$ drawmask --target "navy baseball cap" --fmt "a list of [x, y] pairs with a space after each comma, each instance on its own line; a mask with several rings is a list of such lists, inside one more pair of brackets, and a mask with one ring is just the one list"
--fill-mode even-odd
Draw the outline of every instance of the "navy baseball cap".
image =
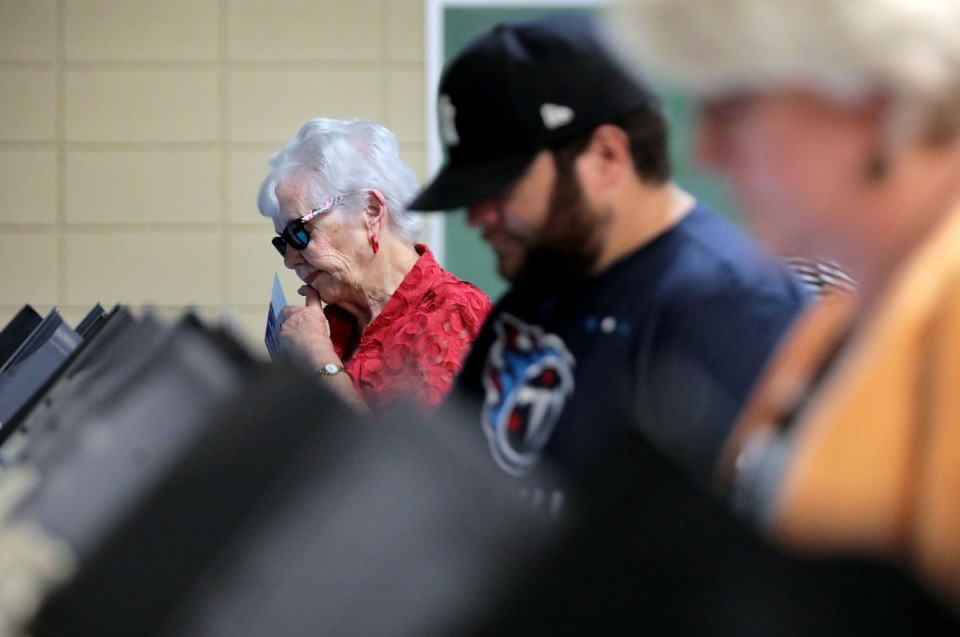
[[541, 150], [564, 142], [642, 106], [656, 104], [660, 102], [649, 86], [619, 63], [604, 41], [604, 35], [596, 19], [583, 14], [563, 13], [532, 21], [500, 24], [468, 45], [448, 66], [441, 79], [437, 106], [440, 137], [447, 152], [447, 161], [427, 187], [408, 205], [412, 211], [450, 210], [466, 206], [505, 190], [521, 175]]

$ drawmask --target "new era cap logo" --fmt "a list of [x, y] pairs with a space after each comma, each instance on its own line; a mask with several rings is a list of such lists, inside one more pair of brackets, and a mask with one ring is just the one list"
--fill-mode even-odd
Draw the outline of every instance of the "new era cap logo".
[[456, 108], [451, 101], [449, 95], [444, 94], [439, 96], [438, 101], [438, 122], [441, 136], [447, 147], [459, 146], [460, 138], [455, 124]]
[[550, 130], [556, 129], [567, 124], [573, 120], [575, 115], [574, 111], [570, 107], [549, 103], [541, 104], [540, 111], [541, 117], [546, 128]]

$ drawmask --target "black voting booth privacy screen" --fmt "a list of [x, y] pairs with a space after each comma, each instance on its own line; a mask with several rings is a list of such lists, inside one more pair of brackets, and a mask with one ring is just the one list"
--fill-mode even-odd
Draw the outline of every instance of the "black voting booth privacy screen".
[[41, 322], [42, 318], [31, 305], [24, 305], [0, 332], [0, 368], [5, 367], [8, 360], [30, 334]]
[[110, 315], [98, 302], [75, 326], [75, 330], [81, 337], [86, 338], [96, 332], [106, 321]]
[[[417, 411], [399, 407], [386, 419], [362, 424], [335, 402], [318, 415], [313, 383], [270, 378], [228, 418], [243, 414], [230, 455], [231, 465], [222, 479], [238, 487], [229, 502], [223, 503], [223, 489], [213, 489], [211, 496], [236, 512], [240, 519], [231, 526], [229, 536], [213, 543], [207, 568], [178, 600], [156, 635], [456, 635], [491, 607], [518, 566], [531, 558], [526, 546], [545, 542], [550, 531], [515, 499], [504, 479], [459, 439], [425, 427]], [[203, 473], [210, 470], [208, 459], [198, 459], [194, 466]], [[204, 510], [184, 511], [199, 520]], [[171, 507], [157, 508], [168, 516]], [[176, 490], [168, 498], [179, 500]]]
[[18, 409], [31, 398], [56, 371], [81, 341], [81, 336], [63, 320], [58, 311], [54, 307], [26, 336], [19, 344], [14, 351], [0, 366], [0, 426], [9, 420]]
[[[172, 326], [120, 313], [110, 318], [70, 361], [17, 425], [25, 432], [8, 471], [0, 473], [0, 483], [27, 465], [40, 479], [0, 522], [5, 528], [42, 528], [38, 543], [54, 541], [70, 547], [72, 565], [63, 581], [45, 580], [37, 584], [42, 602], [27, 627], [32, 635], [269, 634], [452, 634], [460, 622], [487, 610], [514, 566], [525, 562], [527, 542], [543, 543], [553, 529], [517, 502], [512, 489], [477, 449], [424, 424], [421, 411], [400, 404], [381, 422], [357, 416], [300, 369], [254, 360], [226, 332], [208, 329], [191, 315]], [[271, 602], [251, 604], [250, 597]]]
[[68, 360], [76, 356], [87, 340], [95, 335], [110, 316], [98, 302], [74, 328], [70, 328], [63, 320], [55, 307], [42, 319], [30, 305], [25, 305], [0, 332], [0, 441], [5, 440], [9, 434], [18, 428], [17, 420], [32, 408], [46, 393], [66, 367]]
[[[359, 417], [302, 370], [254, 358], [224, 330], [207, 326], [190, 314], [171, 325], [116, 308], [97, 323], [36, 398], [17, 412], [18, 450], [0, 473], [0, 492], [28, 467], [35, 480], [10, 511], [0, 511], [0, 565], [0, 586], [32, 584], [38, 606], [11, 609], [9, 596], [0, 595], [0, 627], [41, 637], [78, 636], [360, 635], [485, 637], [519, 635], [960, 635], [956, 618], [908, 576], [892, 566], [854, 557], [804, 559], [777, 551], [690, 484], [643, 440], [629, 436], [592, 483], [577, 485], [570, 517], [561, 521], [539, 515], [520, 502], [512, 479], [498, 471], [475, 437], [458, 435], [476, 422], [453, 411], [431, 421], [410, 405], [398, 404], [374, 417]], [[70, 553], [56, 573], [33, 571], [8, 553], [23, 550], [34, 558], [57, 550]]]
[[[20, 452], [20, 445], [28, 428], [22, 422], [29, 416], [37, 421], [42, 418], [41, 414], [51, 414], [60, 409], [67, 409], [79, 404], [79, 400], [68, 401], [57, 398], [74, 389], [75, 376], [82, 375], [86, 366], [94, 362], [102, 364], [110, 359], [106, 355], [104, 344], [114, 334], [120, 333], [134, 319], [127, 308], [119, 305], [106, 313], [98, 303], [74, 329], [82, 339], [53, 370], [37, 379], [38, 385], [31, 395], [20, 401], [10, 417], [5, 420], [0, 428], [0, 466], [5, 465]], [[100, 330], [106, 331], [106, 335], [100, 336]], [[12, 435], [16, 440], [7, 442]]]

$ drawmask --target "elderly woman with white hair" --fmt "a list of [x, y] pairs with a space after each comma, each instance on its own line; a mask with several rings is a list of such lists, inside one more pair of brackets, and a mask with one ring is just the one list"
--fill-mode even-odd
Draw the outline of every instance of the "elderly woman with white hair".
[[956, 609], [960, 603], [960, 3], [955, 0], [622, 0], [609, 24], [617, 44], [639, 68], [689, 92], [699, 105], [698, 156], [707, 165], [724, 171], [755, 233], [778, 251], [842, 263], [859, 283], [857, 294], [827, 298], [802, 317], [770, 366], [733, 433], [718, 471], [720, 487], [785, 545], [823, 554], [865, 554], [907, 565]]
[[482, 291], [442, 268], [425, 245], [417, 242], [423, 220], [405, 207], [417, 189], [414, 173], [400, 158], [397, 140], [389, 130], [370, 120], [312, 119], [269, 160], [272, 170], [259, 189], [258, 204], [261, 214], [272, 219], [277, 235], [272, 241], [285, 263], [305, 283], [299, 290], [306, 300], [305, 306], [286, 306], [279, 314], [281, 346], [314, 371], [323, 382], [353, 404], [369, 406], [406, 396], [426, 406], [436, 406], [448, 391], [466, 353], [490, 309], [490, 301]]

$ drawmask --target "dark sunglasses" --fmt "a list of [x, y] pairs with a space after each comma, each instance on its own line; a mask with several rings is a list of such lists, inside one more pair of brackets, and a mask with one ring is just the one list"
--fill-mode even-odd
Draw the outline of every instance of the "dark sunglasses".
[[305, 227], [305, 223], [327, 212], [342, 202], [342, 195], [336, 195], [314, 208], [308, 213], [299, 218], [288, 223], [277, 237], [272, 238], [272, 244], [282, 256], [286, 255], [288, 246], [298, 250], [305, 250], [310, 240], [310, 231]]

